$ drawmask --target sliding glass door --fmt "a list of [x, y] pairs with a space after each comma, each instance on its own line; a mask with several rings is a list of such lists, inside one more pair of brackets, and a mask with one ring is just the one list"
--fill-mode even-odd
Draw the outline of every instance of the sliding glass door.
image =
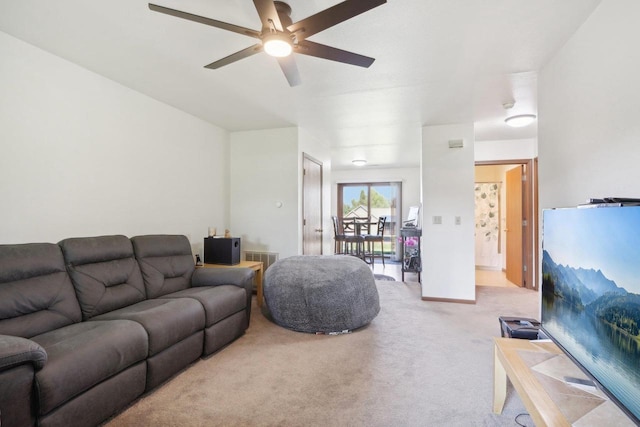
[[[392, 259], [398, 259], [397, 252], [397, 239], [401, 222], [401, 182], [384, 182], [382, 183], [350, 183], [338, 184], [338, 216], [348, 220], [356, 219], [363, 225], [361, 231], [366, 234], [377, 234], [376, 224], [381, 216], [387, 217], [385, 228], [383, 249], [385, 255]], [[367, 228], [366, 224], [370, 224]]]

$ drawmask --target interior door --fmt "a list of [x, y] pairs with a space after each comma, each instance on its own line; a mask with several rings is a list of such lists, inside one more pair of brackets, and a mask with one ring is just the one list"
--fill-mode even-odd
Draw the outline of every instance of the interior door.
[[523, 286], [523, 183], [524, 165], [520, 165], [506, 172], [506, 278], [513, 283], [519, 286]]
[[322, 172], [323, 168], [322, 163], [304, 154], [303, 157], [303, 255], [322, 255], [323, 238], [322, 215]]

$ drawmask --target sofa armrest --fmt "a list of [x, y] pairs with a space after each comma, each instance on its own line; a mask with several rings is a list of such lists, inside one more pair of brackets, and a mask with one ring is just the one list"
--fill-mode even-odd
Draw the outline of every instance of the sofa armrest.
[[246, 295], [246, 311], [247, 327], [249, 326], [251, 311], [251, 305], [254, 283], [255, 271], [249, 268], [196, 268], [192, 277], [191, 283], [192, 287], [205, 286], [234, 285], [245, 289]]
[[43, 368], [47, 360], [47, 354], [41, 346], [31, 340], [14, 336], [0, 335], [0, 414], [2, 426], [36, 426], [36, 404], [34, 400], [34, 386], [35, 372]]
[[32, 364], [35, 371], [42, 369], [47, 361], [47, 353], [42, 347], [33, 341], [28, 339], [14, 336], [0, 335], [0, 372], [6, 370], [25, 364]]
[[204, 286], [233, 285], [252, 289], [255, 272], [251, 269], [247, 268], [196, 268], [192, 277], [191, 283], [193, 287]]

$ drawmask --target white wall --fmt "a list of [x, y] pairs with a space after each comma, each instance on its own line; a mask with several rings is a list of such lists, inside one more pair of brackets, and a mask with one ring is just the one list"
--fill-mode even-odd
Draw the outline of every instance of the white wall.
[[[299, 167], [301, 160], [298, 144], [298, 128], [283, 128], [268, 130], [233, 132], [230, 137], [230, 230], [233, 237], [241, 237], [242, 250], [269, 252], [276, 252], [282, 258], [299, 254], [300, 228]], [[277, 207], [277, 202], [281, 202], [283, 206]]]
[[590, 197], [613, 196], [640, 197], [640, 72], [640, 59], [637, 43], [640, 38], [640, 3], [636, 0], [603, 0], [596, 10], [569, 41], [542, 70], [539, 80], [539, 168], [540, 208], [578, 205]]
[[227, 224], [226, 205], [228, 194], [227, 162], [228, 134], [219, 128], [131, 90], [80, 67], [0, 32], [0, 227], [0, 243], [17, 243], [43, 241], [56, 242], [66, 237], [111, 234], [179, 233], [190, 236], [194, 251], [201, 251], [208, 225]]
[[[422, 195], [423, 211], [422, 266], [422, 296], [427, 298], [475, 301], [474, 232], [474, 131], [472, 123], [458, 125], [428, 126], [423, 128], [422, 153]], [[465, 139], [464, 148], [450, 149], [447, 142], [451, 139]], [[441, 216], [442, 225], [433, 225], [433, 216]], [[455, 225], [455, 216], [461, 217], [461, 225]]]
[[[526, 159], [531, 159], [536, 158], [538, 154], [537, 139], [533, 138], [529, 139], [504, 140], [490, 141], [475, 141], [474, 156], [476, 162], [483, 161], [517, 160]], [[529, 126], [534, 126], [534, 123]]]

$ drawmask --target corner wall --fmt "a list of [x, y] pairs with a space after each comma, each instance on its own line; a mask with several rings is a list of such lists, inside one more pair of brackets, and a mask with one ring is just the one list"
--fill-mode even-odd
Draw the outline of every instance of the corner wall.
[[640, 84], [638, 78], [640, 74], [640, 55], [638, 55], [637, 42], [640, 38], [640, 2], [633, 0], [604, 0], [568, 42], [542, 70], [539, 80], [539, 198], [541, 208], [572, 206], [585, 202], [587, 198], [612, 196], [640, 198]]
[[219, 128], [150, 98], [69, 62], [0, 32], [0, 243], [56, 242], [64, 238], [113, 234], [135, 235], [157, 233], [184, 234], [190, 237], [194, 251], [202, 254], [202, 238], [206, 235], [208, 225], [227, 224], [226, 208], [228, 193], [228, 134]]
[[[468, 302], [475, 302], [474, 205], [474, 132], [473, 124], [460, 124], [423, 127], [422, 148], [422, 271], [422, 299], [446, 300]], [[464, 148], [449, 148], [448, 143], [452, 139], [464, 139]], [[441, 217], [442, 223], [437, 225], [433, 223], [433, 217]], [[455, 225], [455, 217], [460, 217], [461, 225]]]
[[[241, 237], [242, 251], [276, 252], [282, 258], [299, 254], [300, 225], [299, 188], [299, 169], [301, 162], [298, 146], [298, 128], [283, 128], [268, 130], [233, 132], [230, 137], [230, 230], [233, 237]], [[278, 201], [283, 204], [278, 208]]]

